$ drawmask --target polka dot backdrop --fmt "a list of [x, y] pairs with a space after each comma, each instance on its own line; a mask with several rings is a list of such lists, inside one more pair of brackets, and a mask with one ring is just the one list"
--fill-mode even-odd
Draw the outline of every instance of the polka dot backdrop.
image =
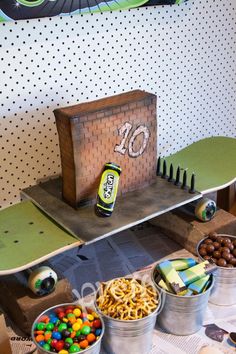
[[236, 21], [236, 8], [234, 0], [191, 0], [181, 5], [146, 7], [124, 11], [73, 16], [57, 17], [5, 23], [0, 23], [0, 105], [1, 109], [0, 126], [0, 207], [2, 208], [20, 201], [20, 190], [37, 183], [43, 179], [60, 174], [61, 170], [58, 139], [53, 112], [55, 108], [92, 100], [135, 89], [141, 89], [157, 94], [158, 150], [162, 156], [173, 153], [193, 142], [205, 137], [216, 135], [236, 136], [235, 102], [236, 94], [236, 63], [235, 59]]

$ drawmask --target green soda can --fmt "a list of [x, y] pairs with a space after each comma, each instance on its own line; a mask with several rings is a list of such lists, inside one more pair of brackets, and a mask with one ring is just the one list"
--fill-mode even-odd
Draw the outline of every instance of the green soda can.
[[110, 162], [105, 164], [104, 169], [102, 174], [98, 191], [96, 206], [96, 210], [99, 215], [104, 216], [111, 216], [111, 215], [113, 211], [116, 199], [118, 189], [119, 179], [121, 172], [121, 167], [113, 163]]

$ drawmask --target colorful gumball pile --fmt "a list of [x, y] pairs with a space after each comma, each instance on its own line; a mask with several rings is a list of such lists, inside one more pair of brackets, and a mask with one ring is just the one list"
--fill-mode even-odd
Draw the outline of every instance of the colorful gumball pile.
[[79, 305], [64, 305], [66, 306], [55, 307], [41, 315], [35, 322], [33, 329], [33, 333], [34, 339], [41, 348], [52, 353], [67, 354], [80, 352], [94, 344], [100, 337], [103, 331], [101, 320], [95, 311], [87, 308], [84, 312]]

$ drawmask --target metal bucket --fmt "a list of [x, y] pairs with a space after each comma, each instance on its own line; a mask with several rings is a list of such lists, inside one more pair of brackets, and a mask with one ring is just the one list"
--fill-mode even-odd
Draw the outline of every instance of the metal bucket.
[[[32, 326], [31, 336], [32, 336], [33, 341], [37, 348], [37, 354], [56, 354], [51, 351], [49, 351], [43, 348], [35, 341], [34, 336], [34, 329], [36, 324], [42, 316], [50, 314], [53, 311], [57, 308], [59, 308], [74, 305], [80, 305], [77, 303], [66, 303], [58, 305], [49, 308], [43, 312], [37, 317]], [[76, 353], [91, 354], [98, 354], [100, 353], [101, 345], [101, 341], [104, 334], [104, 324], [103, 320], [100, 316], [99, 319], [101, 320], [102, 326], [102, 332], [98, 340], [88, 348]], [[92, 308], [95, 312], [96, 310]]]
[[198, 331], [202, 326], [208, 302], [209, 296], [213, 286], [214, 280], [211, 274], [211, 284], [209, 288], [203, 293], [198, 295], [186, 296], [179, 296], [168, 292], [162, 289], [155, 281], [156, 276], [158, 272], [156, 268], [157, 263], [153, 269], [151, 274], [152, 280], [155, 286], [158, 290], [163, 292], [163, 296], [164, 304], [163, 308], [157, 319], [157, 323], [161, 328], [169, 333], [177, 335], [189, 335], [194, 333]]
[[[146, 354], [150, 353], [152, 347], [153, 333], [156, 322], [157, 315], [158, 315], [161, 304], [161, 297], [159, 291], [155, 289], [159, 297], [159, 302], [156, 310], [149, 315], [141, 319], [133, 320], [122, 320], [114, 319], [108, 316], [103, 314], [100, 309], [96, 305], [96, 300], [95, 302], [96, 312], [103, 318], [105, 325], [105, 331], [103, 339], [103, 344], [106, 350], [110, 354]], [[98, 290], [96, 299], [99, 293]]]
[[[217, 270], [213, 273], [215, 282], [214, 283], [214, 287], [209, 298], [209, 302], [218, 305], [226, 306], [230, 306], [236, 304], [236, 268], [229, 268], [217, 266]], [[236, 236], [233, 236], [224, 234], [220, 234], [217, 236], [228, 237], [232, 239], [236, 239]], [[197, 252], [199, 259], [204, 260], [200, 255], [198, 251], [200, 245], [204, 239], [198, 243], [197, 248]]]

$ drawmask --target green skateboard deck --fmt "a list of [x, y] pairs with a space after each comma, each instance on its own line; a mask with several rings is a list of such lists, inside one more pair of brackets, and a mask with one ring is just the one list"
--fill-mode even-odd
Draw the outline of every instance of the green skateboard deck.
[[176, 153], [167, 157], [166, 160], [168, 167], [172, 162], [175, 172], [178, 166], [180, 166], [182, 172], [187, 168], [188, 182], [189, 186], [192, 173], [195, 173], [196, 178], [195, 189], [203, 194], [219, 190], [229, 186], [236, 181], [236, 139], [225, 137], [209, 137], [196, 142]]
[[38, 264], [47, 259], [62, 252], [78, 246], [83, 242], [72, 236], [48, 217], [30, 201], [25, 201], [5, 209], [0, 212], [0, 275], [4, 275], [18, 272]]

